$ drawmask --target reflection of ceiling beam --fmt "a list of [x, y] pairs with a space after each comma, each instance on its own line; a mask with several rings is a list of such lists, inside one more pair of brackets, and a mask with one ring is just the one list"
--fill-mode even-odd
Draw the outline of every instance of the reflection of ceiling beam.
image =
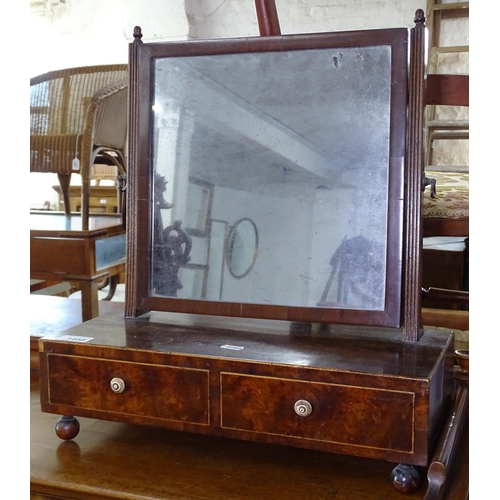
[[326, 154], [303, 137], [245, 101], [239, 97], [187, 65], [183, 64], [179, 61], [174, 61], [180, 67], [170, 73], [169, 80], [172, 85], [178, 85], [179, 91], [178, 95], [182, 96], [182, 104], [192, 109], [196, 115], [196, 119], [213, 128], [217, 122], [220, 133], [224, 133], [224, 128], [234, 131], [271, 150], [291, 162], [315, 175], [325, 178], [332, 179], [334, 163]]

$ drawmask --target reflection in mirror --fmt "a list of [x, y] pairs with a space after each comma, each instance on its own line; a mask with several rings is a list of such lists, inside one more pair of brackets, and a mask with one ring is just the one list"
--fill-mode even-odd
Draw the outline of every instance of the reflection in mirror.
[[190, 177], [188, 185], [187, 200], [187, 204], [185, 213], [186, 229], [189, 234], [196, 235], [205, 236], [207, 233], [211, 210], [213, 191], [213, 186], [209, 183]]
[[206, 273], [207, 269], [206, 266], [191, 264], [187, 264], [180, 268], [178, 274], [179, 280], [182, 285], [181, 289], [179, 289], [177, 297], [179, 298], [202, 299], [206, 298]]
[[247, 275], [253, 266], [257, 256], [258, 244], [258, 232], [255, 224], [250, 218], [243, 218], [235, 223], [229, 235], [227, 243], [226, 252], [227, 265], [232, 276], [236, 278], [241, 278]]
[[224, 261], [224, 247], [227, 235], [227, 223], [223, 221], [213, 220], [211, 221], [208, 259], [208, 269], [207, 284], [206, 299], [219, 301], [222, 295], [223, 275], [224, 271], [223, 267]]
[[[233, 302], [293, 306], [384, 310], [386, 284], [389, 150], [391, 87], [391, 47], [386, 45], [337, 49], [318, 49], [157, 58], [154, 62], [153, 155], [155, 204], [162, 206], [154, 212], [161, 215], [161, 223], [155, 219], [152, 247], [165, 249], [164, 229], [179, 221], [188, 236], [195, 234], [190, 252], [169, 250], [179, 262], [177, 270], [189, 264], [191, 256], [196, 255], [196, 264], [203, 266], [205, 285], [200, 285], [199, 273], [195, 292], [184, 271], [177, 273], [179, 295], [171, 295], [160, 285], [164, 278], [155, 275], [161, 267], [162, 252], [156, 252], [151, 281], [152, 295], [190, 297]], [[215, 218], [239, 229], [229, 240], [228, 262], [230, 273], [224, 274], [209, 227]], [[252, 235], [254, 246], [246, 246], [244, 232], [253, 225], [260, 230]], [[159, 183], [168, 184], [168, 192], [157, 188]], [[220, 252], [221, 241], [219, 233], [217, 246]], [[241, 219], [252, 222], [236, 224]]]
[[[350, 238], [344, 238], [341, 244], [335, 251], [330, 261], [331, 272], [319, 304], [323, 306], [338, 306], [345, 305], [365, 309], [371, 309], [377, 306], [374, 300], [382, 294], [380, 288], [382, 283], [378, 277], [384, 266], [384, 247], [377, 242], [369, 240], [361, 235]], [[332, 282], [337, 278], [335, 291], [332, 290]]]

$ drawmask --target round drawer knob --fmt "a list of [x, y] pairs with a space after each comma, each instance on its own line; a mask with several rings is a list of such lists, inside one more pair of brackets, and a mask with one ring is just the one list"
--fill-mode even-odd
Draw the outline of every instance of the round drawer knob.
[[125, 383], [122, 378], [114, 377], [110, 382], [110, 386], [113, 392], [118, 393], [122, 393], [125, 389]]
[[294, 409], [297, 415], [304, 417], [309, 416], [312, 412], [313, 409], [311, 403], [306, 400], [298, 400], [294, 405]]

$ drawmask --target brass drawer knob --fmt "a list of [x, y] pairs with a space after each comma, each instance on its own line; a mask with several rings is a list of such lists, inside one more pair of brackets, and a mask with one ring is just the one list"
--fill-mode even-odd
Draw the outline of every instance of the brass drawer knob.
[[113, 392], [118, 393], [122, 393], [125, 389], [125, 383], [122, 378], [114, 377], [110, 382], [110, 386]]
[[294, 409], [297, 415], [304, 417], [309, 416], [312, 412], [313, 408], [311, 404], [311, 403], [306, 400], [298, 400], [294, 405]]

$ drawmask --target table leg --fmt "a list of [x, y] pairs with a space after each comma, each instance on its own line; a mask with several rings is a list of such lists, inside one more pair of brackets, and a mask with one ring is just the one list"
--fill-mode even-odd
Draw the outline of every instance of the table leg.
[[96, 280], [82, 281], [80, 283], [81, 291], [82, 313], [82, 320], [83, 322], [96, 317], [99, 315], [98, 293], [99, 285], [99, 279], [94, 279]]

